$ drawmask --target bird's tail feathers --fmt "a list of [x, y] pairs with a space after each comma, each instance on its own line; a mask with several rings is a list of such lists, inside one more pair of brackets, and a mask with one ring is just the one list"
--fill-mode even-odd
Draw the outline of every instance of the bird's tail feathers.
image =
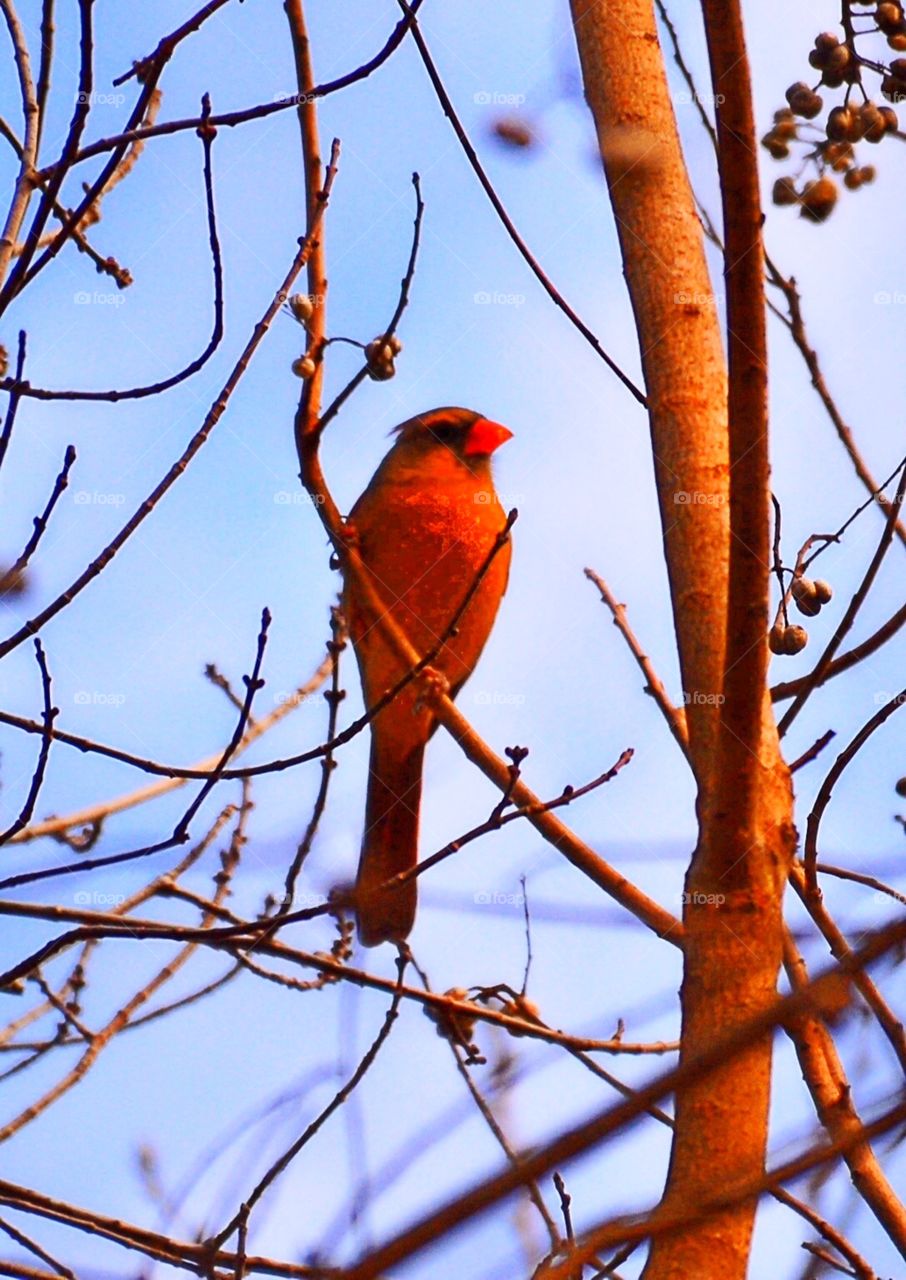
[[400, 758], [384, 759], [373, 740], [372, 745], [364, 833], [356, 884], [355, 899], [359, 940], [366, 946], [374, 946], [384, 941], [402, 942], [413, 927], [416, 910], [417, 892], [415, 877], [392, 887], [387, 887], [388, 880], [416, 866], [424, 744], [419, 744]]

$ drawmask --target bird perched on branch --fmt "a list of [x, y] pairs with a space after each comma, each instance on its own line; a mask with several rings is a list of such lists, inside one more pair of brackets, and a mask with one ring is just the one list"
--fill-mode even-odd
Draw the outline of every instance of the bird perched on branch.
[[[443, 407], [415, 416], [396, 428], [397, 439], [350, 513], [348, 526], [371, 588], [422, 659], [440, 644], [428, 665], [455, 696], [476, 665], [492, 627], [508, 579], [510, 552], [506, 518], [494, 489], [490, 457], [513, 433], [465, 408]], [[388, 880], [416, 866], [424, 750], [437, 722], [424, 700], [423, 681], [414, 678], [382, 709], [371, 723], [371, 750], [364, 831], [355, 891], [358, 934], [364, 946], [403, 941], [412, 928], [416, 907], [416, 878], [389, 887]], [[347, 575], [342, 602], [359, 665], [366, 706], [371, 707], [412, 668], [396, 652], [352, 573]]]

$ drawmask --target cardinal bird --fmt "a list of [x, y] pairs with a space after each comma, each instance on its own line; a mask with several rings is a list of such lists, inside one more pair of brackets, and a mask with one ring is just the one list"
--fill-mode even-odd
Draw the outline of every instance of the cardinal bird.
[[[413, 417], [394, 429], [397, 439], [350, 513], [348, 526], [374, 591], [421, 657], [436, 647], [475, 583], [506, 522], [491, 476], [490, 455], [513, 434], [506, 428], [464, 408], [443, 407]], [[370, 765], [364, 832], [354, 897], [360, 941], [366, 946], [405, 940], [415, 920], [416, 879], [388, 888], [388, 880], [416, 866], [424, 750], [437, 722], [429, 709], [419, 702], [418, 681], [412, 681], [372, 720]], [[508, 540], [493, 558], [465, 610], [429, 665], [447, 681], [453, 698], [476, 665], [492, 627], [508, 579], [510, 548]], [[383, 636], [377, 619], [348, 575], [342, 603], [358, 661], [366, 706], [372, 707], [409, 669]]]

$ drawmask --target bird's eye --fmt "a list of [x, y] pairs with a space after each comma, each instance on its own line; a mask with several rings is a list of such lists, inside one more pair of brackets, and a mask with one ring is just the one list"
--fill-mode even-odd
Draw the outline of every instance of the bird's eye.
[[439, 442], [449, 446], [454, 445], [461, 434], [460, 428], [456, 425], [443, 425], [435, 427], [431, 427], [430, 431], [433, 437]]

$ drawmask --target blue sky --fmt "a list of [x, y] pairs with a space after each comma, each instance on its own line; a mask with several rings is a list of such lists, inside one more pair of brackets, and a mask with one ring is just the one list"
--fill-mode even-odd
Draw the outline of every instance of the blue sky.
[[[691, 780], [583, 568], [591, 564], [609, 581], [671, 693], [679, 696], [645, 415], [538, 288], [480, 192], [408, 42], [377, 75], [322, 104], [322, 144], [341, 138], [341, 161], [327, 222], [330, 333], [370, 341], [391, 315], [410, 246], [415, 169], [426, 201], [423, 241], [394, 381], [365, 384], [325, 436], [324, 468], [342, 510], [348, 510], [386, 449], [389, 428], [412, 413], [444, 403], [466, 403], [515, 431], [496, 464], [503, 503], [519, 507], [511, 582], [492, 641], [459, 703], [492, 746], [529, 745], [525, 777], [542, 797], [590, 779], [634, 746], [633, 764], [567, 815], [586, 840], [674, 911], [695, 829]], [[280, 315], [203, 452], [104, 575], [45, 630], [61, 726], [160, 759], [191, 763], [229, 739], [235, 713], [201, 673], [213, 661], [235, 681], [250, 668], [262, 606], [274, 613], [259, 707], [266, 712], [321, 661], [329, 605], [339, 585], [315, 511], [298, 494], [291, 426], [299, 385], [289, 370], [305, 335]], [[123, 1037], [83, 1084], [9, 1148], [9, 1175], [73, 1200], [85, 1196], [84, 1150], [90, 1143], [92, 1203], [137, 1219], [149, 1212], [132, 1168], [137, 1143], [154, 1139], [168, 1185], [175, 1185], [229, 1122], [290, 1087], [299, 1092], [266, 1141], [257, 1136], [231, 1171], [214, 1165], [196, 1195], [187, 1222], [243, 1193], [266, 1151], [278, 1152], [337, 1084], [305, 1079], [316, 1067], [352, 1066], [383, 1017], [383, 996], [331, 991], [295, 998], [246, 977], [211, 1002]], [[2, 605], [6, 631], [66, 586], [150, 491], [196, 429], [290, 261], [303, 225], [298, 135], [292, 112], [219, 133], [213, 157], [226, 282], [226, 339], [203, 373], [162, 398], [122, 406], [24, 402], [0, 484], [4, 514], [0, 554], [14, 559], [72, 441], [80, 457], [36, 561], [29, 597]], [[547, 272], [629, 375], [639, 377], [636, 343], [590, 123], [575, 92], [576, 58], [564, 4], [425, 6], [423, 26], [446, 83], [508, 209]], [[432, 874], [412, 942], [437, 988], [522, 979], [522, 908], [482, 909], [475, 894], [517, 894], [522, 873], [538, 909], [531, 993], [551, 1024], [606, 1037], [623, 1016], [630, 1039], [674, 1036], [679, 966], [535, 836], [515, 823]], [[130, 268], [136, 283], [122, 295], [75, 252], [64, 252], [9, 315], [2, 341], [29, 330], [28, 375], [36, 385], [95, 387], [136, 385], [170, 375], [205, 345], [212, 317], [199, 140], [190, 132], [149, 144], [133, 175], [109, 196], [92, 242]], [[893, 140], [878, 149], [879, 182], [844, 199], [826, 227], [809, 226], [789, 210], [767, 209], [768, 249], [802, 287], [811, 336], [876, 475], [888, 475], [902, 454], [900, 351], [906, 268], [891, 252], [894, 213], [905, 196], [901, 156]], [[777, 323], [772, 326], [773, 487], [783, 504], [786, 560], [811, 532], [836, 529], [864, 496], [794, 353]], [[162, 119], [193, 114], [205, 89], [220, 112], [293, 91], [281, 5], [251, 1], [227, 7], [181, 49], [165, 75]], [[446, 1045], [409, 1009], [362, 1091], [369, 1157], [374, 1166], [462, 1094]], [[894, 875], [902, 841], [892, 784], [906, 769], [902, 730], [894, 718], [851, 767], [824, 820], [825, 857]], [[293, 1257], [342, 1204], [358, 1157], [352, 1118], [330, 1128], [264, 1209], [254, 1248]], [[317, 765], [259, 782], [236, 910], [252, 910], [277, 887], [309, 815], [320, 774]], [[491, 1141], [472, 1119], [422, 1156], [377, 1205], [369, 1226], [379, 1238], [438, 1195], [499, 1164]], [[183, 3], [98, 8], [98, 102], [90, 136], [117, 131], [133, 92], [109, 83], [187, 14]], [[514, 1143], [535, 1141], [609, 1097], [579, 1069], [526, 1046], [525, 1077], [506, 1106]], [[651, 1125], [569, 1178], [584, 1214], [643, 1205], [656, 1194], [667, 1141]], [[421, 846], [428, 853], [488, 814], [495, 792], [440, 733], [428, 752]], [[815, 17], [772, 2], [748, 14], [759, 117], [766, 129], [788, 83], [804, 76]], [[903, 639], [818, 697], [791, 734], [791, 757], [832, 726], [841, 746], [903, 678]], [[307, 875], [313, 893], [353, 873], [361, 824], [367, 742], [345, 747]], [[346, 2], [310, 12], [317, 79], [328, 80], [372, 55], [396, 21], [395, 5]], [[820, 562], [838, 597], [814, 624], [807, 655], [775, 663], [778, 679], [804, 671], [832, 630], [880, 535], [881, 520], [870, 510]], [[54, 750], [38, 817], [132, 790], [140, 782], [126, 769], [60, 748]], [[181, 792], [110, 821], [99, 850], [113, 853], [160, 837], [187, 803]], [[162, 950], [125, 943], [92, 984], [98, 1012], [128, 990]], [[480, 1256], [491, 1276], [513, 1246], [512, 1234], [480, 1225], [430, 1270], [451, 1277]], [[265, 760], [321, 741], [327, 709], [314, 698], [248, 756]], [[711, 154], [679, 79], [675, 105], [697, 191], [718, 212]], [[16, 814], [29, 783], [35, 745], [3, 730], [3, 821]], [[35, 716], [41, 688], [26, 645], [0, 669], [4, 707]], [[789, 1050], [779, 1047], [777, 1142], [809, 1123]], [[766, 1208], [758, 1256], [795, 1274], [799, 1226]], [[902, 548], [895, 546], [857, 627], [858, 640], [898, 606]], [[62, 137], [74, 92], [71, 13], [60, 13], [57, 115], [47, 154]], [[489, 132], [512, 99], [539, 136], [528, 155], [500, 148]], [[687, 9], [674, 14], [702, 87], [708, 84], [696, 17]], [[848, 921], [887, 918], [887, 906], [828, 887]], [[48, 841], [6, 853], [10, 869], [56, 864], [62, 849]], [[355, 349], [338, 343], [329, 352], [328, 396], [358, 367]], [[54, 1077], [41, 1066], [7, 1085], [10, 1112]], [[129, 893], [146, 867], [93, 876], [92, 893]], [[23, 891], [24, 898], [69, 902], [85, 882], [69, 878]], [[6, 932], [11, 956], [45, 934], [24, 924]], [[346, 655], [344, 715], [360, 706], [353, 659]], [[797, 778], [804, 814], [823, 771], [814, 765]], [[886, 1266], [873, 1226], [857, 1220], [853, 1233]], [[631, 1081], [653, 1073], [652, 1060], [609, 1064]], [[298, 935], [299, 946], [325, 947], [330, 933], [321, 925]], [[865, 1065], [859, 1075], [866, 1105], [883, 1082]], [[9, 77], [0, 91], [3, 115], [17, 118]], [[390, 955], [369, 953], [368, 965], [390, 975]], [[109, 1263], [85, 1241], [80, 1256], [101, 1268]], [[765, 186], [787, 169], [764, 157]], [[206, 958], [180, 988], [219, 967]], [[543, 921], [545, 902], [567, 921]]]

